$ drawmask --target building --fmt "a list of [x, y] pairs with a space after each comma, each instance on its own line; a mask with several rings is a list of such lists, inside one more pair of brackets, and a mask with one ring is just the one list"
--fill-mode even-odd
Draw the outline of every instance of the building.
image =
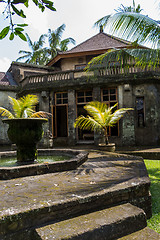
[[[101, 141], [100, 135], [80, 130], [75, 129], [73, 125], [77, 116], [86, 114], [83, 106], [87, 103], [93, 100], [103, 101], [112, 107], [117, 102], [119, 107], [131, 107], [135, 109], [121, 119], [117, 126], [109, 130], [110, 142], [114, 142], [118, 145], [158, 145], [160, 142], [160, 129], [159, 131], [160, 115], [159, 105], [160, 101], [160, 86], [159, 82], [160, 74], [159, 69], [153, 70], [147, 68], [143, 69], [130, 65], [127, 73], [118, 65], [113, 69], [109, 69], [101, 68], [91, 72], [85, 72], [84, 69], [87, 64], [92, 58], [101, 54], [112, 48], [119, 48], [132, 47], [131, 43], [118, 38], [113, 37], [101, 31], [101, 32], [66, 52], [61, 52], [45, 66], [37, 66], [28, 64], [13, 62], [8, 70], [7, 74], [11, 76], [17, 86], [0, 86], [0, 92], [6, 91], [8, 95], [12, 92], [12, 95], [17, 94], [19, 96], [30, 93], [38, 95], [40, 102], [36, 109], [44, 110], [52, 113], [52, 118], [49, 123], [45, 128], [44, 144], [48, 144], [49, 138], [52, 132], [54, 140], [54, 144], [73, 145], [80, 143], [94, 142], [96, 144]], [[3, 134], [1, 134], [0, 143], [4, 143], [5, 135], [2, 139]], [[0, 97], [0, 104], [2, 107], [2, 100]], [[0, 121], [0, 129], [2, 129], [2, 124]]]

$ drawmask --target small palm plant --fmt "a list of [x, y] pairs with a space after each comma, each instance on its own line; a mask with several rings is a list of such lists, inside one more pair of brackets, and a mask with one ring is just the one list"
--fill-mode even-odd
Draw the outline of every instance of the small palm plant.
[[40, 111], [36, 112], [34, 109], [35, 107], [38, 103], [38, 97], [35, 95], [31, 95], [29, 94], [19, 99], [18, 100], [9, 96], [8, 97], [13, 109], [13, 112], [15, 113], [12, 113], [8, 110], [2, 107], [0, 107], [0, 116], [8, 119], [19, 118], [46, 118], [50, 116], [51, 114], [46, 112]]
[[106, 143], [107, 144], [109, 143], [108, 138], [108, 127], [112, 127], [122, 118], [124, 113], [125, 113], [129, 110], [134, 110], [131, 108], [124, 108], [118, 109], [114, 111], [115, 107], [116, 109], [117, 104], [111, 107], [108, 107], [107, 104], [101, 102], [95, 101], [96, 102], [93, 101], [84, 106], [84, 109], [90, 114], [85, 117], [86, 116], [79, 116], [76, 120], [74, 124], [74, 127], [77, 127], [84, 130], [96, 131], [99, 132], [103, 131], [105, 137]]

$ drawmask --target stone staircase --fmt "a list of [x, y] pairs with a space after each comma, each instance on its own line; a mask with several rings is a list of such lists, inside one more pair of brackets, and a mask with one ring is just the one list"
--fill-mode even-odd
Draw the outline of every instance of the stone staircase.
[[149, 186], [150, 182], [142, 159], [122, 155], [110, 154], [94, 153], [89, 155], [89, 160], [76, 170], [14, 179], [10, 180], [2, 180], [0, 186], [0, 240], [96, 240], [155, 240], [160, 240], [160, 235], [146, 227], [147, 225], [146, 218], [151, 217], [151, 201], [149, 191]]
[[[160, 240], [160, 235], [147, 227], [146, 216], [145, 212], [141, 208], [136, 207], [129, 203], [124, 204], [89, 213], [60, 221], [49, 222], [40, 226], [24, 229], [20, 231], [14, 233], [6, 234], [0, 237], [1, 240]], [[10, 231], [14, 230], [15, 221], [10, 227]]]

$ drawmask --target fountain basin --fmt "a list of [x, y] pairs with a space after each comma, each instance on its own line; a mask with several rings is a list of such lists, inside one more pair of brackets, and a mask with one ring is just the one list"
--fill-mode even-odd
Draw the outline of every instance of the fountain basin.
[[[31, 164], [19, 165], [11, 167], [0, 167], [0, 180], [5, 180], [15, 178], [30, 176], [45, 174], [64, 171], [73, 170], [75, 169], [87, 160], [88, 156], [88, 153], [83, 151], [74, 150], [66, 149], [42, 149], [38, 150], [38, 155], [41, 156], [50, 156], [57, 155], [70, 156], [70, 159], [54, 162], [34, 163]], [[16, 155], [16, 151], [11, 151], [7, 152], [4, 152], [0, 153], [0, 158], [4, 158], [17, 156]]]

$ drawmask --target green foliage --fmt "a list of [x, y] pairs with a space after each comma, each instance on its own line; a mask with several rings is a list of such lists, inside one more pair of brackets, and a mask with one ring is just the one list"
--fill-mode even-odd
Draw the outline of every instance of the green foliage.
[[68, 44], [72, 43], [73, 44], [75, 45], [75, 40], [72, 38], [67, 38], [63, 40], [60, 39], [62, 39], [62, 35], [66, 27], [66, 26], [67, 25], [63, 24], [60, 26], [55, 30], [48, 29], [48, 35], [49, 47], [48, 52], [51, 57], [52, 58], [56, 56], [59, 50], [60, 51], [67, 51], [68, 49]]
[[94, 58], [90, 61], [85, 69], [86, 71], [90, 71], [101, 68], [112, 69], [116, 68], [114, 67], [119, 67], [121, 72], [123, 71], [123, 73], [128, 73], [128, 68], [131, 66], [138, 66], [142, 68], [142, 69], [146, 67], [156, 69], [154, 68], [159, 67], [160, 61], [160, 50], [158, 49], [153, 49], [133, 48], [133, 49], [129, 47], [130, 48], [117, 49], [113, 49], [109, 50], [105, 53]]
[[[65, 29], [65, 24], [63, 24], [54, 31], [50, 29], [48, 30], [48, 34], [45, 34], [41, 35], [38, 41], [32, 42], [32, 41], [28, 35], [27, 33], [26, 35], [28, 44], [31, 49], [31, 51], [28, 51], [20, 50], [19, 53], [24, 55], [18, 58], [17, 61], [21, 60], [26, 59], [25, 63], [31, 63], [40, 65], [44, 65], [45, 64], [50, 60], [57, 55], [58, 51], [67, 51], [68, 49], [68, 44], [73, 43], [71, 44], [75, 44], [75, 40], [72, 38], [67, 38], [63, 40], [61, 40], [63, 32]], [[49, 47], [43, 48], [44, 42], [45, 44], [46, 37], [48, 37]]]
[[[133, 43], [126, 49], [114, 49], [105, 53], [101, 57], [95, 58], [91, 61], [87, 67], [88, 70], [98, 67], [100, 67], [101, 62], [107, 68], [114, 68], [113, 57], [115, 58], [123, 68], [128, 68], [130, 63], [136, 62], [136, 65], [143, 67], [141, 68], [148, 67], [152, 67], [154, 68], [159, 67], [160, 59], [160, 25], [159, 21], [154, 20], [146, 16], [141, 14], [142, 9], [141, 9], [139, 4], [136, 8], [135, 1], [133, 1], [133, 6], [127, 7], [121, 5], [116, 12], [116, 13], [103, 17], [96, 22], [95, 25], [97, 27], [103, 26], [110, 30], [111, 34], [115, 35], [124, 39], [131, 41]], [[152, 47], [152, 49], [146, 48], [146, 49], [138, 44], [147, 44], [149, 43]]]
[[152, 198], [152, 218], [148, 220], [148, 224], [149, 228], [150, 228], [160, 233], [160, 200], [159, 202], [160, 196], [160, 160], [145, 160], [145, 164], [149, 175], [149, 177], [151, 181], [151, 185], [150, 189]]
[[[115, 12], [119, 14], [122, 14], [127, 12], [128, 13], [140, 13], [142, 10], [140, 6], [140, 4], [138, 4], [137, 8], [135, 5], [135, 1], [133, 0], [133, 6], [124, 6], [122, 3], [120, 6], [117, 10], [115, 8]], [[94, 25], [95, 27], [99, 27], [101, 26], [106, 27], [107, 24], [107, 27], [110, 20], [115, 14], [116, 13], [112, 14], [111, 14], [103, 17], [97, 21]]]
[[118, 109], [114, 111], [114, 110], [117, 106], [117, 104], [116, 104], [112, 107], [108, 107], [107, 104], [101, 102], [95, 101], [96, 102], [91, 102], [84, 106], [84, 108], [88, 113], [89, 115], [85, 117], [86, 116], [79, 116], [76, 120], [74, 126], [84, 130], [97, 131], [103, 131], [106, 138], [106, 142], [108, 142], [108, 127], [113, 127], [123, 116], [123, 114], [130, 110], [134, 110], [131, 108], [124, 108]]
[[6, 118], [10, 119], [15, 118], [45, 118], [50, 116], [52, 114], [45, 112], [41, 111], [37, 112], [34, 111], [35, 106], [38, 104], [38, 97], [35, 95], [31, 95], [29, 94], [19, 99], [18, 100], [9, 96], [9, 100], [12, 106], [13, 110], [13, 114], [9, 111], [6, 109], [2, 107], [0, 107], [0, 116]]
[[[13, 40], [15, 35], [21, 38], [22, 40], [27, 41], [27, 39], [24, 33], [23, 32], [25, 27], [29, 25], [25, 24], [17, 24], [13, 23], [13, 17], [16, 16], [20, 17], [21, 18], [26, 18], [26, 16], [23, 10], [18, 8], [20, 7], [18, 6], [23, 6], [27, 8], [29, 7], [29, 0], [2, 0], [4, 1], [0, 1], [1, 5], [3, 4], [4, 8], [3, 14], [6, 21], [6, 18], [9, 22], [9, 25], [2, 29], [0, 33], [0, 40], [4, 39], [8, 34], [10, 32], [9, 40]], [[51, 10], [52, 11], [56, 11], [56, 10], [53, 6], [53, 2], [48, 0], [32, 0], [32, 1], [42, 12], [47, 8]]]

